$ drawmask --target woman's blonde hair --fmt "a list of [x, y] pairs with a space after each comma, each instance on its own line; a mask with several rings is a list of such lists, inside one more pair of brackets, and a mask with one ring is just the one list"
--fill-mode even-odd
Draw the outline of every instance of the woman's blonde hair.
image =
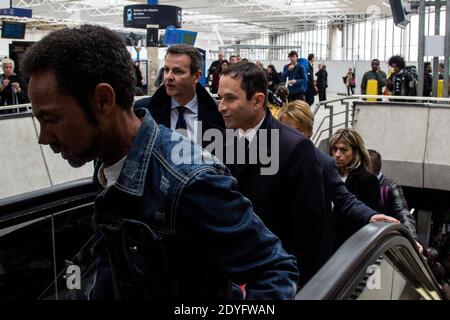
[[309, 138], [313, 135], [314, 119], [314, 115], [309, 106], [306, 102], [300, 100], [296, 100], [287, 104], [286, 106], [282, 107], [279, 113], [279, 120], [282, 121], [284, 117], [288, 117], [294, 120], [301, 132], [305, 134]]
[[351, 171], [357, 168], [362, 164], [367, 169], [370, 163], [370, 158], [363, 139], [359, 133], [356, 130], [349, 128], [337, 130], [331, 138], [329, 144], [329, 155], [332, 156], [332, 152], [335, 144], [342, 140], [343, 142], [348, 144], [352, 149], [353, 153], [353, 157], [352, 161], [348, 164], [346, 170]]

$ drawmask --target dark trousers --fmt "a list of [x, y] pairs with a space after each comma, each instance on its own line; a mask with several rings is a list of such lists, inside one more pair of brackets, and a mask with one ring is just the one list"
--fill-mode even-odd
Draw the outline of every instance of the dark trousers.
[[288, 95], [288, 102], [291, 102], [296, 100], [300, 100], [305, 101], [305, 97], [304, 94], [299, 92], [300, 93], [293, 93]]
[[314, 91], [312, 89], [308, 88], [308, 89], [305, 96], [306, 100], [305, 100], [311, 107], [314, 103], [315, 98], [314, 100], [314, 98], [315, 94], [314, 96]]
[[348, 85], [347, 90], [348, 95], [353, 95], [354, 93], [354, 87], [349, 86]]
[[319, 101], [326, 101], [327, 97], [326, 99], [326, 88], [319, 88]]

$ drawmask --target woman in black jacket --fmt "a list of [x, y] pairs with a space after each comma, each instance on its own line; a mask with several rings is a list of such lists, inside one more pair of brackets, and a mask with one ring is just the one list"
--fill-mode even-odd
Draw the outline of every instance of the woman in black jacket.
[[268, 65], [267, 71], [268, 73], [268, 81], [269, 89], [273, 92], [275, 92], [277, 88], [280, 84], [281, 83], [281, 79], [274, 65]]
[[[380, 188], [377, 177], [370, 173], [367, 169], [370, 163], [369, 155], [362, 138], [356, 130], [347, 128], [338, 130], [330, 139], [329, 153], [336, 161], [337, 166], [342, 179], [345, 183], [348, 190], [369, 207], [377, 212], [381, 212]], [[337, 231], [337, 242], [341, 244], [362, 226], [345, 223], [337, 217], [336, 221]]]

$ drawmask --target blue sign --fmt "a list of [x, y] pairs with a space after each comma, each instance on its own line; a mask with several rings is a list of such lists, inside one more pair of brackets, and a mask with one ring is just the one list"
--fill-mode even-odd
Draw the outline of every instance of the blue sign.
[[32, 18], [32, 11], [31, 9], [15, 8], [7, 8], [3, 9], [0, 9], [0, 15], [11, 16], [24, 17], [28, 18]]
[[158, 5], [158, 0], [148, 0], [148, 4], [151, 5]]
[[169, 26], [166, 30], [164, 35], [163, 44], [165, 46], [169, 45], [184, 44], [188, 44], [194, 46], [195, 44], [196, 39], [197, 35], [197, 32], [185, 30], [178, 30], [174, 27], [173, 26]]

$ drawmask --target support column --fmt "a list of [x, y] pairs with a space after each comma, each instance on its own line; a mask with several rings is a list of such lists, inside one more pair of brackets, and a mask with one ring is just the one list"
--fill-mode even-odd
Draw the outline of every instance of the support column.
[[156, 90], [155, 83], [159, 70], [159, 63], [157, 41], [158, 43], [158, 35], [159, 25], [147, 25], [147, 51], [148, 73], [147, 77], [148, 81], [148, 95], [152, 95]]
[[[434, 57], [433, 60], [433, 78], [432, 95], [433, 97], [437, 97], [438, 85], [438, 75], [439, 61], [439, 57]], [[440, 0], [435, 2], [435, 35], [440, 35], [440, 20], [441, 4]]]
[[450, 64], [449, 60], [450, 56], [450, 0], [446, 0], [446, 19], [445, 50], [445, 57], [444, 61], [445, 67], [443, 72], [444, 74], [444, 97], [449, 97], [449, 93], [448, 89], [449, 83], [449, 70]]
[[418, 58], [418, 73], [419, 81], [418, 86], [419, 86], [418, 90], [418, 94], [423, 93], [424, 85], [424, 65], [425, 43], [425, 0], [420, 0], [419, 11], [419, 35]]

